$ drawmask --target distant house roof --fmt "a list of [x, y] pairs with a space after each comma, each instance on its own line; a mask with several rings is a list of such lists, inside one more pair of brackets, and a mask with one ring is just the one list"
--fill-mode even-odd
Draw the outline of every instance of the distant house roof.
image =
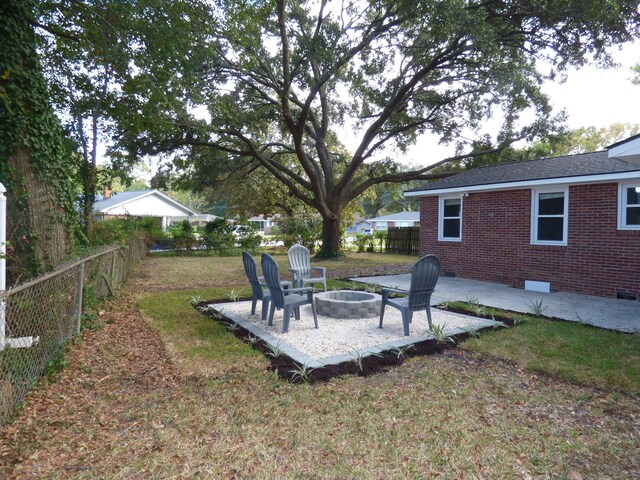
[[500, 188], [519, 188], [534, 185], [600, 181], [604, 181], [616, 178], [634, 178], [640, 171], [640, 166], [618, 158], [610, 158], [607, 150], [597, 152], [493, 165], [471, 169], [441, 180], [405, 192], [405, 196], [426, 195], [463, 189], [476, 190], [482, 190]]
[[223, 217], [221, 217], [211, 214], [206, 214], [202, 213], [204, 214], [198, 214], [192, 217], [192, 220], [196, 221], [200, 221], [209, 222]]
[[410, 212], [402, 212], [366, 219], [367, 222], [405, 222], [410, 221], [419, 222], [420, 218], [420, 211], [412, 211]]
[[146, 190], [142, 191], [135, 191], [112, 193], [109, 198], [104, 198], [94, 203], [94, 212], [109, 215], [116, 215], [129, 214], [137, 216], [149, 216], [164, 217], [191, 216], [196, 215], [196, 212], [181, 204], [158, 190]]
[[252, 222], [269, 221], [267, 220], [277, 221], [281, 216], [277, 214], [273, 215], [261, 215], [263, 214], [251, 217], [250, 218], [246, 220]]

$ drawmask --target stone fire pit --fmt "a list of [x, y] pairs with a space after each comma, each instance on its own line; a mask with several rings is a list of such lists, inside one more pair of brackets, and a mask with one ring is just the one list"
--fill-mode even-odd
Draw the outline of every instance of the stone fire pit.
[[354, 319], [380, 316], [381, 298], [379, 294], [355, 291], [343, 290], [339, 291], [334, 291], [322, 292], [314, 295], [318, 314], [341, 319]]

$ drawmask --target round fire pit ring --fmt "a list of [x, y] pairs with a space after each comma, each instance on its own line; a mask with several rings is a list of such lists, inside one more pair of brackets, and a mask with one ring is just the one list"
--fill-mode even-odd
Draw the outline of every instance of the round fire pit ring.
[[314, 295], [318, 314], [334, 318], [345, 319], [355, 319], [379, 316], [381, 303], [381, 298], [380, 294], [357, 291], [343, 290], [322, 292]]

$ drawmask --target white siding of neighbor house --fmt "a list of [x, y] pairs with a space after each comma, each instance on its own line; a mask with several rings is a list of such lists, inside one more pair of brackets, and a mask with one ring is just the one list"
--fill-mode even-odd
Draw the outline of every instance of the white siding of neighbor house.
[[136, 199], [130, 201], [125, 204], [108, 209], [104, 214], [111, 215], [121, 215], [144, 216], [152, 216], [175, 217], [188, 215], [189, 213], [173, 204], [158, 196], [152, 194]]

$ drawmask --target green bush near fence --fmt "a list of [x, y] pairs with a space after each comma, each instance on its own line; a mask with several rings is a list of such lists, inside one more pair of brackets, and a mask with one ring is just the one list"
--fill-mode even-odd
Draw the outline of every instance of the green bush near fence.
[[141, 233], [150, 241], [166, 237], [165, 236], [159, 219], [154, 217], [142, 217], [142, 218], [126, 216], [122, 218], [99, 221], [94, 223], [94, 239], [91, 244], [94, 246], [121, 245], [126, 245], [134, 233]]

